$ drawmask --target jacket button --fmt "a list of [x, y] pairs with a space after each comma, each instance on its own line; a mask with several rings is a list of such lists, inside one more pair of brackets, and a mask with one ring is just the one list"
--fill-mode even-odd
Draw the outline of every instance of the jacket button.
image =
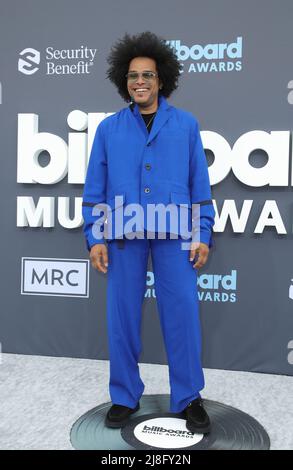
[[149, 193], [150, 192], [150, 188], [146, 187], [144, 190], [145, 193]]
[[146, 170], [150, 170], [151, 169], [151, 165], [150, 164], [146, 164], [145, 167]]

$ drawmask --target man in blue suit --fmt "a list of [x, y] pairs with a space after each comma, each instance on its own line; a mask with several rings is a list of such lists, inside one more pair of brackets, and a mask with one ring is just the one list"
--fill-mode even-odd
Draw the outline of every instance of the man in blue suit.
[[106, 426], [121, 428], [132, 413], [139, 409], [139, 400], [145, 388], [139, 373], [138, 362], [141, 349], [141, 309], [145, 292], [148, 256], [151, 252], [154, 273], [157, 304], [168, 360], [171, 395], [169, 411], [186, 416], [186, 427], [192, 432], [205, 433], [210, 432], [210, 420], [204, 408], [200, 392], [204, 387], [204, 378], [201, 363], [201, 335], [197, 288], [197, 270], [206, 263], [212, 242], [212, 229], [215, 213], [212, 202], [207, 163], [196, 118], [190, 113], [170, 105], [166, 100], [177, 87], [181, 67], [174, 50], [153, 33], [145, 32], [138, 35], [125, 37], [114, 45], [108, 58], [108, 78], [114, 83], [123, 99], [130, 104], [102, 121], [97, 128], [90, 156], [83, 196], [84, 231], [92, 265], [100, 271], [108, 274], [107, 291], [107, 315], [110, 367], [110, 395], [113, 404], [106, 416]]

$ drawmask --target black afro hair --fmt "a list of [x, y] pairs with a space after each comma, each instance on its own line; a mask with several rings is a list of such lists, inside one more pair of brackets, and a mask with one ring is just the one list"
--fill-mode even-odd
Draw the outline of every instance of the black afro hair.
[[137, 57], [148, 57], [155, 60], [159, 78], [163, 85], [160, 93], [167, 98], [171, 95], [174, 90], [178, 88], [178, 80], [181, 70], [181, 65], [174, 49], [167, 45], [164, 39], [159, 37], [151, 32], [147, 31], [142, 33], [131, 36], [127, 33], [113, 45], [107, 60], [110, 67], [107, 71], [107, 78], [116, 86], [121, 97], [127, 102], [131, 101], [127, 88], [127, 80], [125, 76], [128, 71], [130, 61]]

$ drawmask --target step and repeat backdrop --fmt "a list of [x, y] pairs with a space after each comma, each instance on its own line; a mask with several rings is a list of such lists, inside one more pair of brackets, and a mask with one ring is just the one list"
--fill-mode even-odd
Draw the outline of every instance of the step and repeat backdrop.
[[[106, 312], [106, 296], [107, 276], [92, 269], [82, 230], [81, 200], [88, 159], [96, 126], [109, 113], [114, 113], [127, 105], [106, 78], [107, 56], [113, 43], [127, 32], [133, 34], [149, 30], [161, 36], [175, 49], [183, 66], [179, 87], [169, 100], [171, 104], [191, 112], [198, 118], [208, 161], [216, 219], [213, 236], [215, 244], [206, 266], [198, 271], [198, 291], [202, 324], [203, 367], [293, 375], [293, 207], [292, 198], [293, 170], [292, 137], [293, 111], [292, 27], [293, 5], [291, 0], [273, 1], [192, 0], [178, 1], [150, 0], [145, 4], [131, 0], [85, 0], [39, 1], [0, 0], [0, 134], [1, 156], [0, 186], [1, 216], [1, 278], [0, 339], [2, 352], [24, 354], [108, 359]], [[167, 364], [156, 304], [156, 284], [150, 257], [143, 310], [141, 362]]]

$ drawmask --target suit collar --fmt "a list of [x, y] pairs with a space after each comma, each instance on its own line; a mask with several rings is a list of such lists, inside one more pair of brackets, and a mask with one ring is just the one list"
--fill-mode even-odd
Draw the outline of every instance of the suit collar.
[[157, 113], [154, 119], [152, 127], [150, 133], [147, 131], [145, 123], [141, 115], [138, 105], [135, 103], [132, 113], [130, 109], [129, 110], [130, 112], [136, 120], [147, 139], [147, 143], [151, 142], [155, 137], [161, 128], [166, 122], [169, 119], [170, 115], [169, 111], [171, 107], [168, 103], [165, 97], [159, 94], [158, 101], [158, 106]]

